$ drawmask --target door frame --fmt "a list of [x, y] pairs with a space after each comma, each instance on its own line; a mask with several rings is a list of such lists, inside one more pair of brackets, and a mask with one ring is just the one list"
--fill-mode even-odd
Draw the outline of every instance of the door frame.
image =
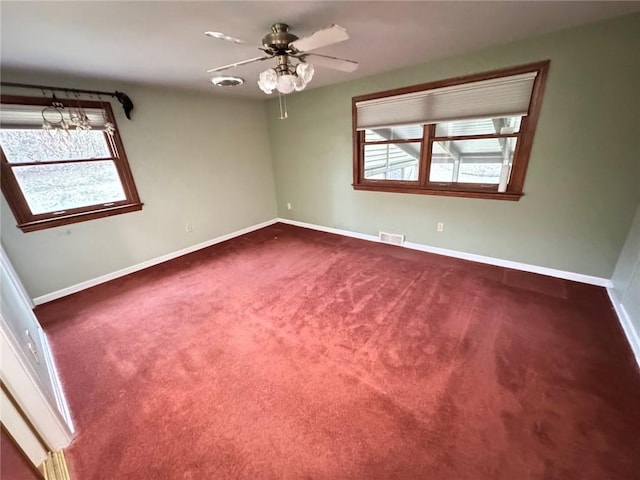
[[7, 319], [0, 312], [0, 350], [1, 354], [0, 371], [0, 380], [36, 434], [43, 440], [50, 451], [55, 451], [67, 447], [74, 437], [75, 430], [68, 406], [51, 352], [46, 334], [39, 325], [32, 310], [33, 306], [7, 256], [0, 245], [0, 267], [9, 279], [8, 287], [17, 291], [23, 308], [30, 312], [39, 328], [34, 333], [40, 337], [45, 350], [41, 352], [51, 378], [53, 391], [45, 386], [28, 360], [27, 353], [12, 331]]

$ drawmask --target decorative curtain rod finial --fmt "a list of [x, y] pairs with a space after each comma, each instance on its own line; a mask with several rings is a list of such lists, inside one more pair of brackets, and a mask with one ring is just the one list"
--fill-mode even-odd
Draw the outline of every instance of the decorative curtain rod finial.
[[50, 90], [53, 97], [53, 101], [56, 101], [55, 92], [75, 93], [76, 97], [80, 94], [97, 95], [103, 95], [117, 98], [124, 110], [126, 117], [131, 121], [131, 113], [134, 108], [133, 103], [129, 96], [122, 92], [111, 92], [91, 90], [77, 89], [39, 85], [26, 84], [10, 82], [0, 82], [0, 86], [11, 87], [40, 89], [46, 97], [45, 90]]
[[116, 91], [115, 94], [116, 97], [121, 104], [124, 110], [126, 117], [131, 121], [131, 112], [134, 108], [133, 102], [125, 93]]

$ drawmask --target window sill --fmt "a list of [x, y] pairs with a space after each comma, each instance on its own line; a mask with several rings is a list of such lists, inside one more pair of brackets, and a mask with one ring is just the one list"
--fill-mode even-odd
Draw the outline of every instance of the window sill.
[[40, 230], [77, 223], [100, 218], [142, 210], [143, 203], [135, 203], [133, 204], [120, 205], [91, 211], [59, 216], [59, 217], [24, 222], [17, 225], [24, 233]]
[[517, 201], [524, 195], [521, 193], [503, 192], [476, 190], [461, 190], [439, 189], [429, 189], [422, 187], [412, 187], [405, 184], [396, 186], [387, 184], [383, 185], [377, 184], [352, 184], [354, 190], [373, 191], [400, 193], [460, 197], [489, 199], [498, 200]]

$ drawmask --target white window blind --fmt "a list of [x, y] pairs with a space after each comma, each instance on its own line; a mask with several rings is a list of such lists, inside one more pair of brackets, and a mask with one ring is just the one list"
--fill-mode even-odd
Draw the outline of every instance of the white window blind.
[[527, 73], [416, 92], [394, 96], [357, 102], [357, 130], [413, 124], [428, 124], [446, 121], [479, 118], [526, 115], [528, 111], [533, 87], [537, 72]]
[[[41, 129], [45, 118], [51, 122], [56, 123], [60, 120], [60, 116], [53, 107], [47, 109], [44, 113], [43, 119], [43, 109], [47, 108], [40, 105], [1, 104], [0, 107], [0, 128], [25, 129]], [[93, 129], [99, 130], [104, 128], [106, 122], [103, 114], [103, 110], [98, 108], [83, 108], [84, 112], [87, 116]], [[65, 108], [60, 110], [66, 122], [70, 124], [70, 114], [73, 108]]]

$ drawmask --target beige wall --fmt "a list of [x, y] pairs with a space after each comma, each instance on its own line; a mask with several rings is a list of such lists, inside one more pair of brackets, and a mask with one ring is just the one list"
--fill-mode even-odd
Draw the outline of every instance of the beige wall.
[[[135, 105], [131, 121], [127, 120], [119, 103], [112, 104], [139, 193], [144, 206], [142, 211], [24, 234], [15, 225], [13, 216], [2, 196], [1, 239], [7, 253], [30, 295], [36, 297], [247, 227], [276, 217], [275, 193], [264, 102], [224, 98], [211, 94], [20, 73], [2, 70], [2, 80], [82, 88], [123, 91], [131, 97]], [[193, 233], [185, 232], [185, 223], [193, 224]], [[17, 92], [4, 88], [3, 93]], [[34, 91], [19, 92], [33, 95]]]
[[[640, 15], [634, 15], [508, 44], [337, 85], [307, 91], [288, 96], [288, 121], [278, 121], [278, 100], [268, 102], [268, 117], [280, 217], [374, 235], [381, 231], [405, 234], [407, 241], [610, 279], [640, 197], [640, 134], [638, 118], [640, 66]], [[359, 191], [352, 190], [351, 97], [363, 94], [537, 61], [551, 59], [550, 73], [524, 189], [525, 196], [518, 202]], [[436, 222], [445, 222], [444, 233], [436, 233]]]

